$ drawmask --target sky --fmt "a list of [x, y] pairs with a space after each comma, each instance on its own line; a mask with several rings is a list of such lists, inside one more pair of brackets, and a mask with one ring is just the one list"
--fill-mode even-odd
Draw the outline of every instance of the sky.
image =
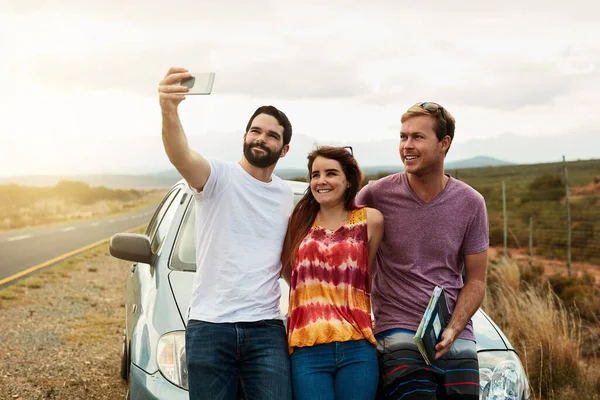
[[[375, 0], [239, 1], [79, 0], [3, 0], [0, 4], [0, 167], [0, 176], [36, 174], [66, 174], [135, 169], [131, 160], [148, 146], [160, 146], [161, 125], [157, 86], [171, 65], [196, 71], [217, 73], [212, 95], [189, 97], [179, 106], [183, 125], [196, 150], [211, 149], [218, 154], [218, 142], [240, 141], [248, 118], [259, 105], [272, 104], [286, 112], [297, 134], [319, 142], [353, 143], [398, 139], [401, 113], [418, 101], [435, 101], [445, 106], [458, 120], [454, 147], [470, 141], [525, 136], [571, 144], [569, 158], [590, 158], [590, 148], [580, 136], [600, 134], [600, 4], [593, 0], [574, 0], [555, 3], [541, 0], [488, 2], [470, 0], [414, 2]], [[532, 145], [531, 159], [555, 158]], [[159, 153], [149, 171], [168, 164], [167, 156]]]

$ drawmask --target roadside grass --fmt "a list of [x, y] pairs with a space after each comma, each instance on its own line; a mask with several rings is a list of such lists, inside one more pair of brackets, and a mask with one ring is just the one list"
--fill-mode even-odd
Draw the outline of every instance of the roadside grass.
[[32, 277], [34, 278], [29, 279], [25, 282], [23, 284], [26, 288], [33, 289], [38, 289], [42, 287], [44, 283], [45, 282], [38, 277]]
[[19, 299], [25, 292], [25, 291], [22, 287], [14, 286], [10, 286], [12, 287], [8, 287], [0, 292], [0, 300], [7, 300], [5, 301], [15, 300]]
[[579, 313], [567, 307], [553, 290], [549, 281], [541, 278], [531, 282], [523, 280], [523, 268], [510, 259], [501, 258], [490, 261], [488, 280], [488, 289], [483, 308], [501, 328], [507, 336], [519, 354], [529, 379], [533, 399], [556, 400], [593, 400], [600, 399], [600, 366], [597, 353], [583, 357], [584, 349], [591, 336], [597, 335], [600, 330], [600, 325], [583, 321]]
[[71, 331], [69, 333], [59, 336], [60, 339], [71, 344], [84, 345], [94, 343], [103, 340], [106, 336], [106, 332], [113, 332], [118, 329], [122, 328], [123, 320], [122, 318], [111, 317], [99, 314], [87, 314], [81, 319], [68, 324], [65, 328]]

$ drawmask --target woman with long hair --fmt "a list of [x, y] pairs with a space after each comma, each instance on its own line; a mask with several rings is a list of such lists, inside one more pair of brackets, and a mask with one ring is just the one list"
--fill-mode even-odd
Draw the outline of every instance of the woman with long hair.
[[345, 148], [325, 146], [312, 151], [308, 157], [310, 186], [292, 212], [282, 254], [283, 275], [290, 285], [290, 294], [288, 324], [288, 340], [291, 356], [293, 396], [295, 400], [316, 399], [339, 400], [353, 399], [366, 400], [375, 398], [378, 384], [378, 364], [372, 325], [370, 299], [370, 269], [383, 234], [383, 216], [378, 210], [357, 206], [354, 200], [364, 177], [351, 152]]

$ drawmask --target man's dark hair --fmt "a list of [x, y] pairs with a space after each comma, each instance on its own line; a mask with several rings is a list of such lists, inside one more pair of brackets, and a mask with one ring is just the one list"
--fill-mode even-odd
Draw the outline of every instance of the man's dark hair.
[[252, 122], [259, 114], [265, 114], [274, 117], [283, 128], [283, 145], [286, 145], [290, 143], [292, 135], [292, 127], [290, 122], [287, 116], [283, 112], [279, 110], [273, 106], [269, 105], [259, 107], [250, 118], [246, 127], [246, 133], [250, 130]]

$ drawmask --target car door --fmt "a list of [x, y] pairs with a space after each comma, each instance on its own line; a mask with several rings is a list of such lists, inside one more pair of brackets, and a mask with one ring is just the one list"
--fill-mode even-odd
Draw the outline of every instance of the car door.
[[[135, 263], [130, 266], [131, 270], [127, 280], [126, 289], [126, 328], [128, 341], [130, 341], [133, 335], [133, 329], [138, 323], [139, 318], [144, 315], [145, 311], [144, 307], [148, 303], [148, 299], [155, 289], [153, 284], [154, 276], [154, 266], [147, 264]], [[156, 253], [159, 249], [168, 226], [172, 219], [177, 207], [177, 202], [181, 195], [181, 190], [182, 186], [178, 185], [171, 189], [162, 200], [149, 223], [145, 233], [149, 238], [153, 252]]]

